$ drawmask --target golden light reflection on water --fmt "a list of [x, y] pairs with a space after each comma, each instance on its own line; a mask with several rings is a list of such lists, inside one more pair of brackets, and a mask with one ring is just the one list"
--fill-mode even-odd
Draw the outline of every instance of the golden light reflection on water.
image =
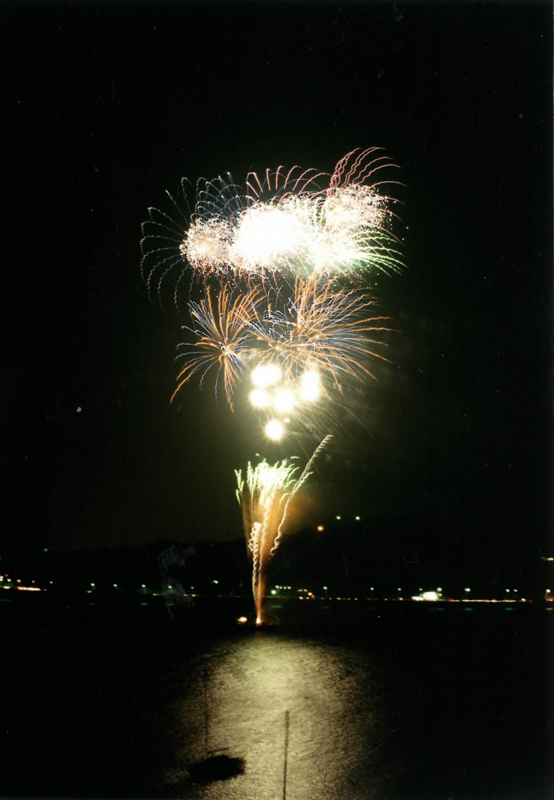
[[[368, 657], [350, 648], [296, 639], [265, 631], [252, 631], [241, 638], [217, 643], [188, 663], [189, 676], [181, 698], [176, 702], [173, 717], [175, 721], [173, 767], [166, 777], [167, 782], [187, 786], [186, 765], [206, 757], [206, 719], [207, 723], [207, 749], [245, 760], [244, 774], [222, 781], [187, 788], [186, 796], [219, 800], [255, 800], [284, 797], [288, 800], [313, 800], [317, 798], [348, 800], [366, 800], [383, 796], [384, 774], [380, 763], [383, 717], [379, 685]], [[284, 788], [285, 742], [285, 718], [289, 711], [286, 781]]]

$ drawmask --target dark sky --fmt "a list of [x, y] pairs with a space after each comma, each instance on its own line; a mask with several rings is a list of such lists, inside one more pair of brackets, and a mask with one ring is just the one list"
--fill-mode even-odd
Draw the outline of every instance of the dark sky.
[[336, 443], [319, 474], [320, 513], [361, 514], [366, 518], [416, 518], [427, 524], [461, 525], [477, 548], [487, 542], [529, 555], [545, 553], [551, 541], [552, 208], [551, 3], [326, 3], [49, 3], [0, 5], [3, 128], [3, 341], [1, 369], [5, 549], [82, 548], [143, 544], [163, 538], [236, 538], [241, 532], [233, 471], [261, 452], [273, 457], [249, 424], [192, 382], [170, 406], [177, 369], [174, 359], [182, 322], [174, 312], [150, 305], [140, 278], [140, 227], [149, 206], [163, 204], [165, 189], [176, 193], [181, 176], [211, 178], [229, 170], [239, 182], [248, 170], [296, 164], [331, 171], [339, 158], [355, 147], [382, 146], [402, 169], [407, 270], [379, 281], [378, 291], [399, 332], [390, 340], [393, 365], [380, 371], [379, 382], [368, 386], [359, 410], [368, 430]]

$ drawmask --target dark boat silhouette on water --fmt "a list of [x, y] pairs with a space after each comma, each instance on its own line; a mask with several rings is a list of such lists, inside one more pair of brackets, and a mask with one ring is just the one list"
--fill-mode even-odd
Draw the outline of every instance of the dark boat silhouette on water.
[[218, 755], [209, 755], [205, 758], [201, 760], [188, 765], [188, 769], [190, 780], [194, 783], [206, 783], [223, 780], [236, 776], [244, 772], [244, 759], [230, 756], [223, 754]]
[[188, 764], [187, 768], [189, 775], [189, 780], [194, 783], [208, 783], [228, 779], [244, 773], [244, 759], [237, 757], [232, 757], [223, 753], [230, 748], [221, 748], [214, 750], [208, 748], [210, 715], [208, 692], [208, 678], [207, 671], [205, 667], [203, 678], [204, 706], [204, 758]]

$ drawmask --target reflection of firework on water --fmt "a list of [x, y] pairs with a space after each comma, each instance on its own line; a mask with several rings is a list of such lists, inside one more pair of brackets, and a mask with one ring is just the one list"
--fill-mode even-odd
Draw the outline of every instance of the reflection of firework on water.
[[285, 460], [272, 465], [263, 460], [254, 467], [249, 462], [244, 478], [240, 469], [235, 472], [238, 484], [237, 497], [242, 510], [244, 528], [249, 554], [252, 561], [252, 586], [256, 609], [256, 624], [262, 623], [262, 607], [266, 584], [267, 569], [271, 559], [278, 547], [282, 536], [294, 524], [294, 497], [310, 475], [310, 469], [316, 457], [326, 445], [331, 437], [326, 437], [318, 447], [300, 475], [298, 467]]
[[[375, 313], [376, 302], [367, 291], [367, 275], [400, 270], [402, 263], [394, 230], [396, 200], [386, 192], [395, 181], [389, 175], [394, 166], [379, 148], [352, 151], [339, 161], [331, 175], [298, 167], [248, 174], [243, 188], [239, 188], [229, 173], [212, 180], [198, 179], [193, 213], [186, 213], [187, 183], [182, 180], [182, 199], [170, 197], [170, 211], [149, 209], [150, 219], [143, 224], [141, 271], [150, 296], [161, 302], [171, 278], [175, 305], [185, 281], [189, 287], [187, 306], [190, 323], [184, 326], [192, 338], [180, 345], [178, 385], [173, 396], [195, 375], [202, 382], [213, 376], [216, 389], [221, 383], [231, 409], [245, 406], [234, 399], [237, 392], [261, 420], [266, 437], [276, 442], [291, 434], [302, 436], [303, 452], [311, 452], [315, 441], [337, 427], [339, 405], [355, 417], [348, 401], [349, 391], [373, 378], [372, 360], [384, 358], [382, 337], [388, 318]], [[250, 463], [244, 477], [237, 471], [238, 492], [253, 569], [253, 591], [259, 620], [268, 564], [284, 532], [292, 525], [298, 491], [308, 476], [313, 460], [328, 440], [326, 436], [302, 472], [287, 459], [272, 466], [262, 459], [255, 468]]]
[[368, 270], [385, 271], [398, 270], [402, 263], [396, 239], [391, 230], [395, 215], [390, 208], [397, 202], [382, 189], [397, 182], [385, 176], [394, 165], [376, 147], [363, 151], [354, 151], [340, 160], [332, 175], [296, 168], [287, 172], [281, 167], [273, 173], [267, 171], [263, 181], [254, 172], [248, 175], [244, 191], [240, 189], [229, 174], [210, 181], [201, 178], [197, 183], [195, 209], [188, 219], [179, 202], [186, 203], [186, 182], [182, 182], [183, 200], [179, 201], [169, 196], [173, 209], [170, 213], [150, 208], [150, 218], [143, 226], [141, 270], [151, 297], [157, 295], [160, 300], [163, 283], [171, 273], [178, 273], [177, 288], [187, 269], [204, 280], [215, 274], [219, 280], [234, 282], [266, 277], [277, 272], [305, 278], [313, 275], [319, 278], [340, 275], [352, 277]]

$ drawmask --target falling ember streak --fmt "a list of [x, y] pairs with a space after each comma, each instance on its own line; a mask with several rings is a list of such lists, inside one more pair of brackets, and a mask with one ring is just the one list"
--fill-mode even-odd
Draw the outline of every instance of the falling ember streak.
[[289, 526], [289, 515], [297, 493], [309, 477], [312, 464], [333, 437], [327, 436], [321, 441], [298, 478], [298, 467], [284, 460], [272, 466], [263, 460], [254, 467], [249, 463], [244, 478], [241, 470], [235, 471], [238, 486], [236, 495], [243, 513], [243, 521], [249, 554], [252, 562], [252, 588], [257, 615], [256, 624], [261, 624], [263, 620], [263, 599], [265, 595], [268, 566]]
[[302, 410], [297, 401], [313, 403], [323, 396], [329, 401], [345, 382], [357, 382], [373, 378], [370, 360], [387, 360], [382, 352], [386, 345], [379, 339], [380, 334], [392, 330], [386, 323], [389, 318], [371, 314], [375, 301], [359, 290], [337, 290], [332, 282], [319, 283], [297, 279], [289, 297], [275, 297], [282, 302], [280, 308], [271, 310], [267, 305], [273, 294], [265, 294], [259, 289], [250, 289], [240, 296], [223, 287], [216, 298], [209, 287], [204, 300], [190, 303], [190, 314], [195, 327], [185, 327], [196, 336], [196, 341], [180, 344], [178, 359], [185, 363], [178, 376], [178, 385], [172, 399], [193, 376], [200, 374], [202, 383], [210, 373], [223, 383], [229, 405], [233, 408], [233, 394], [241, 378], [248, 372], [254, 389], [250, 396], [252, 405], [260, 409], [269, 408], [286, 413], [294, 409]]
[[186, 359], [186, 363], [178, 375], [178, 385], [171, 399], [172, 401], [183, 385], [196, 373], [200, 372], [203, 380], [207, 373], [214, 367], [222, 376], [228, 402], [232, 409], [232, 394], [234, 386], [243, 370], [243, 365], [250, 359], [251, 339], [248, 326], [257, 319], [257, 305], [260, 299], [260, 292], [255, 290], [243, 296], [234, 296], [226, 289], [221, 290], [215, 299], [209, 287], [206, 291], [206, 297], [198, 303], [191, 302], [189, 308], [191, 317], [196, 326], [193, 331], [198, 340], [192, 344], [184, 344], [180, 346], [186, 350], [177, 357]]
[[[263, 460], [254, 467], [249, 462], [244, 479], [241, 470], [235, 472], [238, 484], [237, 498], [242, 509], [244, 527], [249, 554], [252, 562], [252, 588], [256, 609], [257, 619], [262, 620], [262, 604], [265, 591], [266, 567], [269, 562], [271, 551], [281, 531], [286, 518], [290, 497], [297, 491], [301, 484], [297, 476], [298, 468], [285, 460], [272, 466]], [[304, 481], [308, 474], [304, 474]]]

